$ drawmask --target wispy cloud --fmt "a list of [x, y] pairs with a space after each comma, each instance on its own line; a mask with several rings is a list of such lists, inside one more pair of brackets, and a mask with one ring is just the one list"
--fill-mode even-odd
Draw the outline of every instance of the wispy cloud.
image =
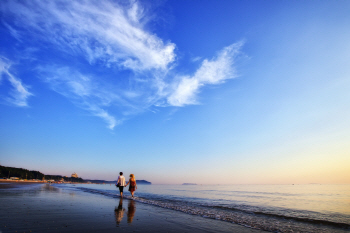
[[80, 73], [67, 67], [62, 67], [52, 66], [50, 67], [41, 67], [37, 68], [41, 78], [44, 82], [48, 83], [52, 90], [66, 97], [78, 106], [88, 111], [93, 115], [102, 118], [107, 123], [109, 128], [112, 129], [117, 125], [121, 123], [122, 119], [117, 119], [109, 113], [106, 109], [111, 106], [114, 102], [121, 101], [120, 97], [107, 90], [102, 86], [92, 77]]
[[196, 97], [201, 86], [212, 84], [210, 85], [222, 83], [226, 80], [234, 78], [236, 77], [234, 66], [234, 59], [239, 52], [244, 42], [238, 42], [240, 43], [233, 44], [225, 48], [216, 55], [218, 56], [210, 60], [205, 59], [202, 63], [199, 69], [191, 76], [184, 76], [178, 77], [178, 80], [172, 85], [172, 89], [167, 99], [168, 103], [173, 106], [182, 106], [190, 104], [196, 104], [197, 102]]
[[20, 42], [22, 42], [21, 37], [21, 36], [18, 30], [16, 30], [12, 27], [6, 23], [4, 23], [5, 26], [9, 31], [12, 36]]
[[16, 26], [30, 30], [33, 30], [36, 35], [60, 47], [65, 51], [69, 48], [76, 53], [83, 52], [86, 58], [91, 64], [97, 60], [103, 61], [108, 64], [135, 70], [160, 69], [166, 69], [170, 63], [174, 61], [175, 57], [174, 51], [175, 45], [169, 42], [164, 42], [155, 35], [143, 29], [143, 24], [139, 20], [145, 20], [143, 13], [143, 8], [136, 2], [132, 2], [128, 5], [124, 6], [118, 5], [118, 2], [102, 1], [45, 1], [33, 0], [31, 1], [8, 1], [2, 8], [3, 13], [11, 14], [16, 16]]
[[28, 91], [28, 87], [25, 86], [20, 79], [14, 76], [9, 70], [11, 66], [11, 62], [7, 59], [3, 57], [0, 57], [0, 86], [2, 83], [3, 79], [7, 80], [9, 83], [11, 87], [8, 96], [4, 96], [3, 99], [7, 102], [16, 106], [23, 107], [24, 107], [28, 106], [27, 99], [33, 94]]
[[[147, 11], [136, 1], [131, 1], [127, 4], [119, 2], [103, 1], [87, 1], [83, 0], [71, 1], [19, 1], [13, 0], [2, 3], [0, 7], [2, 14], [11, 16], [13, 20], [5, 25], [15, 38], [20, 35], [21, 42], [25, 43], [26, 38], [34, 38], [54, 46], [55, 51], [85, 59], [86, 63], [85, 69], [74, 67], [69, 60], [63, 62], [59, 65], [49, 59], [45, 65], [41, 65], [35, 69], [38, 73], [40, 78], [48, 84], [50, 88], [72, 101], [75, 105], [104, 120], [111, 130], [116, 126], [132, 115], [161, 106], [174, 106], [179, 107], [198, 103], [197, 99], [202, 86], [219, 84], [235, 77], [235, 59], [243, 44], [242, 42], [231, 45], [219, 51], [217, 55], [211, 59], [206, 59], [198, 57], [194, 59], [200, 66], [193, 74], [178, 75], [176, 69], [180, 62], [176, 61], [175, 44], [168, 41], [164, 41], [145, 27], [148, 20]], [[26, 100], [31, 94], [22, 86], [18, 80], [5, 69], [8, 76], [18, 93], [22, 93], [22, 100]], [[125, 76], [124, 70], [132, 71], [130, 75]], [[105, 72], [99, 72], [102, 64]], [[37, 56], [41, 53], [37, 51], [32, 56]], [[22, 53], [22, 60], [28, 59]], [[30, 61], [36, 61], [35, 57], [31, 57]]]
[[193, 62], [196, 62], [202, 59], [202, 57], [196, 56], [198, 57], [194, 57], [190, 60]]
[[120, 124], [123, 121], [119, 120], [118, 121], [114, 118], [116, 117], [111, 116], [106, 110], [102, 109], [97, 106], [91, 105], [89, 105], [89, 110], [96, 116], [101, 118], [107, 122], [109, 130], [110, 129], [114, 129], [115, 126]]

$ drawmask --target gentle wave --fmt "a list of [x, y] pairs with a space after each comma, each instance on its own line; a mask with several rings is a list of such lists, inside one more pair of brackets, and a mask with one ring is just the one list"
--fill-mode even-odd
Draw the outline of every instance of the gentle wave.
[[260, 215], [268, 217], [279, 218], [284, 219], [288, 219], [301, 222], [305, 222], [313, 224], [328, 225], [340, 228], [346, 229], [350, 229], [350, 224], [338, 222], [333, 222], [333, 221], [317, 219], [305, 218], [290, 216], [264, 212], [256, 211], [249, 211], [243, 210], [239, 208], [220, 206], [207, 206], [215, 208], [233, 211], [238, 211], [245, 212], [249, 214], [253, 214]]
[[[265, 192], [247, 191], [219, 191], [222, 193], [234, 194], [245, 195], [251, 194], [252, 196], [256, 196], [254, 195], [259, 194], [263, 196], [269, 195], [270, 196], [301, 196], [304, 194], [292, 194], [288, 193], [270, 192]], [[204, 190], [202, 191], [213, 192], [217, 192], [217, 190]]]
[[[251, 211], [246, 208], [235, 207], [194, 203], [194, 202], [162, 197], [155, 195], [152, 199], [152, 195], [147, 195], [147, 197], [136, 197], [132, 200], [146, 204], [183, 212], [189, 214], [196, 215], [208, 218], [230, 222], [242, 225], [251, 228], [275, 232], [322, 232], [326, 233], [333, 232], [344, 232], [350, 229], [350, 224], [341, 222], [336, 222], [324, 219], [318, 219], [294, 216], [290, 216], [282, 214], [270, 213], [257, 210]], [[120, 197], [117, 191], [93, 189], [82, 187], [77, 187], [75, 188], [90, 193], [99, 194], [115, 198]], [[126, 199], [131, 199], [131, 197], [125, 196]]]

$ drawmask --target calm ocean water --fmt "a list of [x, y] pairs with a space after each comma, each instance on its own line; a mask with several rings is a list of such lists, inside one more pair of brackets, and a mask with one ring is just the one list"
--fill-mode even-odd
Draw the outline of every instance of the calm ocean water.
[[[313, 184], [311, 185], [217, 185], [213, 186], [205, 185], [139, 185], [135, 195], [135, 200], [146, 204], [153, 205], [186, 213], [214, 219], [236, 223], [247, 227], [276, 232], [350, 232], [350, 185], [321, 185]], [[105, 184], [107, 185], [57, 185], [61, 188], [73, 189], [98, 195], [110, 196], [112, 198], [119, 197], [119, 192], [114, 185]], [[126, 191], [126, 198], [130, 198], [130, 194]]]

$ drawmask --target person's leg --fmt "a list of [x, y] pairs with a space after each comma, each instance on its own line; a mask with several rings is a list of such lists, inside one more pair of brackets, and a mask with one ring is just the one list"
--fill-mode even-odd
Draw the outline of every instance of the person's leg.
[[121, 186], [119, 188], [120, 192], [120, 196], [123, 197], [123, 188], [125, 187]]

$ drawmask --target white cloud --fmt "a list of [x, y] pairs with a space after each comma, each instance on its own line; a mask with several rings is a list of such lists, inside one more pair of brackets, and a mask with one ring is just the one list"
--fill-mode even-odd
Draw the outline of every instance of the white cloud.
[[[243, 43], [239, 42], [231, 45], [221, 50], [216, 57], [210, 60], [205, 59], [197, 70], [193, 75], [183, 76], [179, 76], [175, 78], [169, 77], [167, 79], [161, 75], [154, 74], [152, 81], [128, 80], [138, 83], [136, 89], [132, 89], [131, 84], [127, 88], [112, 84], [111, 80], [101, 81], [106, 79], [90, 75], [85, 75], [71, 68], [54, 66], [50, 67], [42, 67], [38, 69], [44, 81], [48, 83], [53, 90], [61, 94], [69, 99], [78, 106], [88, 111], [93, 115], [101, 118], [107, 122], [109, 128], [112, 129], [123, 121], [127, 117], [141, 112], [153, 106], [175, 106], [179, 107], [192, 104], [198, 104], [197, 97], [201, 87], [205, 85], [213, 85], [223, 83], [226, 79], [231, 79], [236, 77], [234, 66], [235, 58], [239, 52]], [[115, 113], [117, 108], [119, 117], [117, 118], [107, 110], [110, 110]]]
[[4, 23], [5, 27], [9, 30], [10, 34], [16, 39], [21, 42], [22, 40], [21, 41], [21, 36], [19, 32], [12, 27], [6, 23]]
[[109, 130], [110, 129], [114, 129], [115, 126], [121, 123], [121, 121], [118, 121], [105, 110], [93, 105], [90, 105], [89, 103], [89, 109], [93, 114], [94, 115], [101, 118], [107, 122]]
[[[3, 57], [0, 57], [0, 80], [5, 79], [9, 82], [12, 87], [9, 92], [9, 96], [4, 97], [5, 101], [12, 104], [20, 107], [24, 107], [28, 106], [27, 99], [33, 94], [28, 91], [28, 87], [25, 86], [20, 79], [14, 76], [9, 70], [11, 66], [11, 62], [7, 59]], [[0, 85], [2, 84], [1, 82]]]
[[89, 77], [67, 67], [59, 67], [53, 66], [51, 67], [39, 67], [37, 70], [39, 71], [41, 79], [49, 84], [52, 90], [70, 99], [75, 105], [88, 111], [93, 115], [101, 118], [107, 123], [109, 128], [113, 129], [116, 125], [120, 124], [123, 120], [116, 120], [114, 116], [110, 115], [106, 109], [114, 102], [120, 100], [119, 96], [110, 92], [99, 84], [93, 77]]
[[198, 56], [191, 59], [192, 62], [196, 62], [202, 59], [203, 58]]
[[133, 1], [130, 8], [127, 10], [127, 14], [128, 14], [130, 20], [135, 23], [139, 23], [141, 18], [143, 18], [144, 14], [143, 16], [143, 9], [139, 7], [139, 5], [135, 2], [137, 1]]
[[233, 44], [223, 49], [214, 59], [210, 60], [205, 59], [202, 63], [200, 68], [191, 76], [183, 76], [178, 78], [178, 81], [173, 84], [169, 95], [167, 98], [168, 103], [173, 106], [182, 106], [190, 104], [197, 104], [196, 95], [198, 94], [200, 87], [205, 85], [212, 84], [218, 84], [223, 82], [228, 79], [231, 79], [236, 77], [234, 66], [234, 59], [239, 52], [244, 42], [238, 42], [240, 43]]
[[[45, 48], [50, 49], [50, 45], [55, 47], [55, 52], [62, 52], [78, 58], [82, 55], [88, 61], [82, 69], [73, 66], [67, 55], [67, 61], [59, 61], [66, 64], [55, 65], [56, 60], [48, 58], [47, 64], [37, 68], [40, 77], [55, 91], [66, 97], [77, 106], [104, 120], [111, 130], [129, 116], [148, 110], [155, 106], [175, 106], [179, 107], [198, 103], [197, 98], [202, 86], [219, 84], [236, 77], [234, 66], [234, 60], [243, 43], [237, 43], [223, 49], [211, 60], [200, 57], [195, 57], [192, 62], [202, 63], [194, 74], [178, 75], [176, 71], [175, 52], [175, 44], [164, 41], [153, 33], [145, 29], [145, 25], [148, 20], [147, 12], [135, 1], [131, 1], [126, 5], [120, 2], [79, 0], [75, 1], [18, 1], [14, 0], [1, 3], [0, 10], [5, 15], [11, 15], [11, 21], [6, 26], [13, 36], [21, 39], [21, 43], [25, 44], [27, 38], [50, 42], [45, 44]], [[26, 105], [26, 99], [31, 95], [18, 79], [7, 73], [8, 78], [16, 91], [17, 105]], [[35, 56], [39, 56], [42, 43], [31, 53], [21, 53], [22, 61], [38, 61]], [[116, 67], [133, 71], [130, 76], [123, 76]], [[100, 72], [100, 64], [104, 65], [104, 72]], [[36, 44], [31, 42], [30, 48]]]
[[11, 1], [4, 3], [1, 9], [6, 14], [10, 13], [16, 16], [17, 27], [25, 28], [33, 31], [43, 39], [49, 41], [65, 51], [69, 48], [77, 53], [82, 51], [88, 61], [92, 63], [98, 60], [103, 61], [107, 64], [111, 64], [131, 69], [136, 71], [154, 69], [167, 69], [168, 65], [174, 61], [175, 57], [174, 51], [175, 45], [169, 42], [164, 42], [155, 35], [143, 29], [143, 25], [139, 20], [144, 18], [142, 8], [136, 1], [127, 6], [120, 6], [116, 2], [102, 1], [45, 1], [33, 0], [31, 1]]

